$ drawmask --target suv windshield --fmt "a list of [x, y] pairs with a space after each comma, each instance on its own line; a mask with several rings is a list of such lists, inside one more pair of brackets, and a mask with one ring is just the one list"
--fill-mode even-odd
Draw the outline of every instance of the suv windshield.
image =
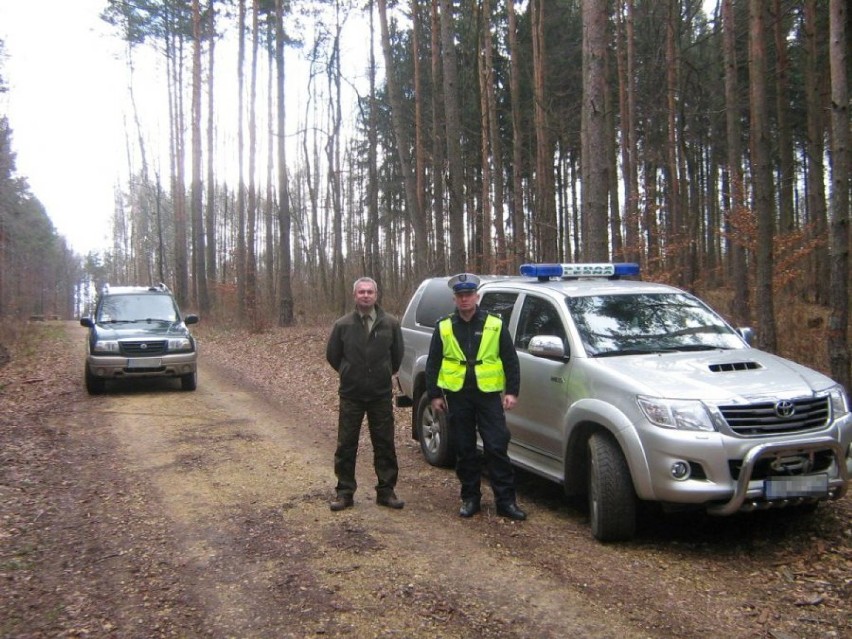
[[173, 322], [177, 321], [177, 313], [171, 298], [166, 295], [157, 295], [147, 294], [131, 295], [115, 295], [105, 297], [98, 311], [97, 323], [118, 322], [128, 322], [154, 320]]
[[706, 350], [744, 347], [741, 338], [718, 316], [696, 298], [686, 294], [638, 294], [580, 297], [566, 297], [566, 303], [589, 356], [609, 356], [684, 350]]

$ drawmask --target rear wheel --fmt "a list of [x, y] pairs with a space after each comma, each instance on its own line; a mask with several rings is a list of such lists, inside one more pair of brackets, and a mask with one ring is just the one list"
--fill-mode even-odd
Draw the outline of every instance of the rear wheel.
[[104, 378], [96, 377], [91, 371], [88, 365], [85, 366], [85, 384], [87, 392], [92, 395], [102, 394], [105, 390], [106, 383]]
[[594, 433], [589, 440], [589, 487], [588, 491], [590, 519], [593, 537], [601, 541], [618, 541], [630, 539], [636, 533], [637, 501], [626, 460], [616, 441], [607, 433]]
[[192, 391], [196, 390], [197, 386], [197, 372], [186, 374], [180, 376], [181, 386], [182, 390], [187, 391]]
[[418, 436], [422, 453], [428, 463], [435, 466], [446, 467], [452, 466], [455, 461], [455, 452], [450, 443], [446, 413], [432, 410], [431, 402], [426, 392], [421, 394], [416, 410], [416, 419]]

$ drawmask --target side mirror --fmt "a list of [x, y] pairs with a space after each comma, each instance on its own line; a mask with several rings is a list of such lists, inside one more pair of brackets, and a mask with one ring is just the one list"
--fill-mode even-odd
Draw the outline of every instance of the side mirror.
[[753, 329], [749, 327], [738, 327], [736, 330], [744, 340], [749, 346], [753, 346], [755, 341], [756, 337], [755, 333]]
[[81, 317], [80, 320], [80, 325], [85, 327], [90, 328], [94, 326], [94, 324], [93, 320], [89, 317]]
[[199, 316], [195, 314], [189, 314], [185, 316], [183, 320], [186, 325], [195, 324], [199, 322]]
[[540, 335], [531, 338], [528, 347], [529, 353], [535, 356], [549, 359], [560, 360], [567, 360], [568, 356], [562, 339], [556, 336]]

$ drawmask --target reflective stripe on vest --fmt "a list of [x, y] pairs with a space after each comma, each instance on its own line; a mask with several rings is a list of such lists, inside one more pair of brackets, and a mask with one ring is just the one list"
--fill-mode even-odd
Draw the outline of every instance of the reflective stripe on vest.
[[502, 362], [499, 356], [499, 339], [503, 321], [494, 315], [487, 315], [483, 328], [483, 332], [475, 362], [468, 362], [453, 332], [451, 318], [446, 318], [439, 323], [439, 329], [443, 345], [443, 357], [437, 383], [439, 387], [451, 391], [457, 391], [462, 388], [469, 363], [473, 365], [478, 387], [482, 392], [499, 392], [505, 389], [505, 376]]

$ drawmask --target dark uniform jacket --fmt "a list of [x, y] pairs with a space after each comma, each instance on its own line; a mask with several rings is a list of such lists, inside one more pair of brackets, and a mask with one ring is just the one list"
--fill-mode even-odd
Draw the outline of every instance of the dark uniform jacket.
[[350, 399], [372, 400], [392, 396], [392, 375], [399, 371], [404, 349], [399, 321], [375, 305], [376, 317], [368, 338], [357, 310], [342, 317], [335, 322], [327, 345], [326, 356], [328, 362], [339, 374], [339, 395]]
[[[476, 312], [469, 322], [465, 322], [456, 311], [449, 316], [452, 322], [453, 332], [468, 361], [475, 361], [481, 340], [487, 313], [477, 307]], [[520, 369], [518, 357], [504, 320], [500, 333], [499, 346], [500, 358], [502, 362], [506, 381], [505, 394], [518, 396], [520, 388]], [[438, 326], [439, 320], [432, 337], [425, 371], [428, 397], [432, 399], [442, 396], [442, 390], [437, 385], [438, 375], [443, 359], [443, 342]], [[473, 366], [469, 366], [462, 389], [477, 389], [477, 384]]]

